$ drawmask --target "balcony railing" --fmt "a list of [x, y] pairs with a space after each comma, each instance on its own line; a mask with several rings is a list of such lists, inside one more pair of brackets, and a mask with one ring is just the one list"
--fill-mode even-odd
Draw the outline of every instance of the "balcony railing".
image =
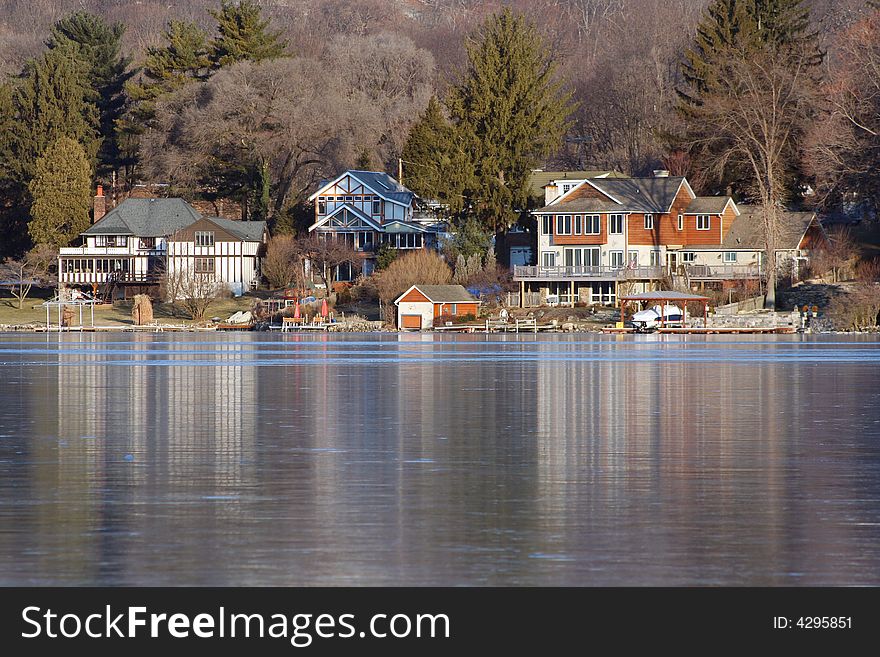
[[664, 267], [652, 266], [623, 266], [619, 267], [597, 266], [514, 266], [514, 280], [545, 280], [549, 281], [560, 280], [603, 280], [607, 281], [622, 280], [647, 280], [661, 278], [665, 272]]
[[724, 265], [709, 265], [689, 264], [684, 266], [689, 280], [730, 280], [757, 279], [762, 276], [761, 269], [758, 265], [734, 265], [730, 264]]
[[59, 256], [97, 257], [102, 256], [124, 256], [165, 255], [165, 248], [147, 247], [138, 246], [134, 249], [128, 246], [121, 247], [99, 246], [81, 246], [79, 247], [63, 247], [59, 249]]

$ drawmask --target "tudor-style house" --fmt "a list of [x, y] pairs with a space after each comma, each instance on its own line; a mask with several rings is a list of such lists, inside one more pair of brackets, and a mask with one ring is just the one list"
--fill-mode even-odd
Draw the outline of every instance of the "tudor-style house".
[[81, 234], [81, 246], [61, 248], [58, 260], [59, 282], [64, 285], [95, 289], [102, 288], [105, 295], [126, 297], [140, 291], [156, 294], [163, 275], [188, 272], [195, 276], [208, 278], [226, 286], [236, 295], [256, 286], [261, 276], [261, 260], [268, 237], [266, 223], [261, 221], [239, 221], [216, 217], [203, 216], [181, 198], [129, 198], [103, 216], [104, 197], [99, 187], [95, 205], [95, 222]]
[[[446, 225], [430, 215], [418, 211], [415, 194], [389, 175], [380, 172], [349, 170], [332, 180], [323, 182], [309, 198], [315, 208], [315, 220], [308, 230], [320, 238], [344, 241], [356, 251], [363, 260], [363, 272], [368, 275], [375, 267], [375, 253], [383, 243], [400, 250], [438, 248], [440, 236], [446, 232]], [[350, 269], [338, 272], [337, 280], [350, 280], [353, 273]]]
[[[526, 298], [525, 292], [540, 292], [542, 298], [552, 297], [562, 303], [616, 304], [619, 284], [626, 281], [630, 292], [648, 291], [666, 276], [681, 276], [686, 284], [703, 286], [761, 277], [762, 249], [752, 210], [745, 217], [731, 197], [697, 197], [684, 177], [669, 177], [663, 171], [651, 178], [592, 178], [581, 181], [562, 194], [550, 196], [547, 205], [534, 212], [538, 225], [537, 265], [514, 267], [514, 279], [521, 284], [522, 299]], [[811, 245], [821, 237], [821, 228], [812, 215], [806, 225], [799, 213], [784, 213], [783, 220], [792, 224], [782, 232], [792, 237], [779, 247], [779, 255], [794, 257], [798, 263], [804, 260]]]

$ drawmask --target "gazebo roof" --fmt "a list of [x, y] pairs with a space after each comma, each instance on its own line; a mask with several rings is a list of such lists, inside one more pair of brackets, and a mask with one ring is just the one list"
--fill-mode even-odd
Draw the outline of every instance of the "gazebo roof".
[[653, 291], [651, 292], [645, 292], [621, 297], [621, 301], [709, 301], [708, 297], [676, 291]]

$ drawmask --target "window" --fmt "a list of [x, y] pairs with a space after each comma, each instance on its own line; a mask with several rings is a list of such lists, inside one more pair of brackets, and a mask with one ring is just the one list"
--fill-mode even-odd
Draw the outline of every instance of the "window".
[[624, 267], [624, 251], [610, 251], [610, 266], [615, 268]]
[[609, 217], [609, 234], [623, 234], [624, 230], [624, 215], [620, 214], [610, 214]]
[[373, 245], [373, 232], [370, 231], [358, 232], [359, 243], [358, 245], [360, 249], [371, 250]]
[[679, 232], [684, 230], [684, 219], [682, 214], [679, 214], [677, 219], [678, 223], [677, 227]]
[[709, 230], [711, 225], [711, 219], [710, 215], [698, 215], [696, 218], [696, 230]]
[[547, 235], [551, 235], [553, 231], [552, 230], [552, 225], [553, 217], [549, 215], [543, 215], [542, 218], [542, 230], [543, 234]]
[[154, 237], [140, 237], [139, 240], [139, 249], [151, 249], [155, 248], [155, 241], [156, 241]]
[[555, 263], [556, 253], [554, 252], [544, 252], [542, 255], [542, 265], [545, 267], [554, 267]]
[[353, 196], [348, 196], [344, 197], [346, 202], [351, 202], [354, 200]]
[[195, 242], [195, 246], [200, 247], [209, 247], [214, 245], [214, 231], [196, 231], [194, 238]]
[[382, 213], [382, 207], [381, 200], [375, 198], [372, 202], [372, 215], [378, 215]]
[[631, 267], [638, 267], [638, 255], [639, 255], [638, 251], [630, 250], [628, 253], [628, 262]]
[[644, 214], [644, 230], [654, 230], [654, 219], [653, 214]]
[[572, 215], [556, 215], [556, 235], [571, 235], [572, 227]]
[[215, 262], [214, 258], [194, 258], [194, 270], [196, 274], [214, 274], [215, 270]]
[[655, 267], [661, 266], [661, 257], [660, 251], [656, 250], [652, 250], [650, 253], [650, 266]]
[[582, 219], [581, 215], [574, 215], [574, 235], [582, 235]]
[[564, 251], [564, 263], [566, 267], [587, 267], [599, 265], [599, 247], [577, 247], [575, 248], [566, 248]]
[[692, 252], [682, 252], [681, 256], [683, 263], [691, 263], [695, 262], [696, 258], [696, 253]]
[[726, 263], [735, 263], [737, 260], [737, 252], [723, 252], [723, 261]]
[[562, 187], [562, 193], [565, 194], [569, 192], [572, 188], [572, 184], [563, 184]]
[[600, 234], [600, 215], [584, 215], [584, 234], [589, 235], [596, 235]]

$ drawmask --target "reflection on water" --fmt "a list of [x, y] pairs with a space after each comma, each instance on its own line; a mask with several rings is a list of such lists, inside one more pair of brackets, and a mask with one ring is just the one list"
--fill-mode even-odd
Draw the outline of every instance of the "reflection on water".
[[573, 335], [467, 336], [397, 335], [138, 334], [41, 336], [0, 334], [0, 584], [279, 584], [880, 584], [880, 348], [868, 338], [750, 337], [617, 337]]

